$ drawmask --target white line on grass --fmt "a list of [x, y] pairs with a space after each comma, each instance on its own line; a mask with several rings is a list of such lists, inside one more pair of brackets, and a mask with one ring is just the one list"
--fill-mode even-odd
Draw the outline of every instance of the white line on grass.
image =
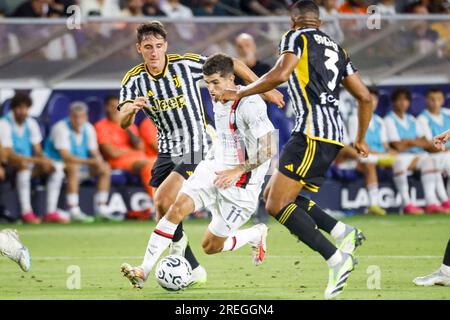
[[[84, 257], [80, 256], [36, 256], [31, 258], [34, 260], [107, 260], [130, 259], [142, 259], [142, 256], [95, 256], [97, 257], [87, 256]], [[425, 255], [412, 256], [398, 255], [359, 255], [358, 258], [377, 259], [407, 259], [439, 259], [443, 256]], [[269, 255], [268, 258], [281, 259], [291, 259], [296, 258], [295, 256], [285, 255]], [[228, 256], [227, 255], [226, 259], [232, 258], [237, 259], [241, 259], [248, 256], [238, 255]]]

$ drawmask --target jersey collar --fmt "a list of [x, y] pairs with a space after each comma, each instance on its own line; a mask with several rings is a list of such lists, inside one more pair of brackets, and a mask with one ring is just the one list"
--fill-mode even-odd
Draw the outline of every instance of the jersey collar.
[[166, 76], [168, 69], [169, 59], [166, 53], [165, 58], [165, 63], [164, 67], [162, 71], [154, 75], [150, 72], [146, 63], [144, 63], [145, 67], [145, 69], [150, 78], [155, 81], [161, 78]]

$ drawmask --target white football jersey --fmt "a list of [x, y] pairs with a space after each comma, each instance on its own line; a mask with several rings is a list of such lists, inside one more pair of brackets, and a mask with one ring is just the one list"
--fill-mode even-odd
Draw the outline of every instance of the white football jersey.
[[[275, 129], [267, 115], [266, 105], [262, 98], [258, 95], [254, 95], [235, 101], [230, 101], [224, 104], [219, 102], [214, 103], [214, 109], [216, 132], [217, 140], [214, 147], [214, 158], [216, 163], [226, 168], [238, 165], [249, 159], [256, 159], [258, 149], [257, 140]], [[236, 186], [254, 185], [258, 185], [262, 183], [267, 172], [270, 166], [269, 160], [257, 168], [243, 176]]]

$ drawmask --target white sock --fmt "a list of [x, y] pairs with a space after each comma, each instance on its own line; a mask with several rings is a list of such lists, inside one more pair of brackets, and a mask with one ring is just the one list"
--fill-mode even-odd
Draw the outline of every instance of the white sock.
[[444, 264], [442, 264], [440, 269], [442, 272], [443, 273], [447, 276], [450, 277], [450, 266], [448, 266]]
[[172, 241], [173, 236], [178, 225], [170, 222], [164, 217], [160, 219], [150, 237], [141, 267], [143, 269], [146, 279], [150, 272], [160, 256], [164, 251], [168, 247]]
[[239, 230], [232, 236], [229, 237], [225, 240], [222, 252], [229, 251], [233, 251], [238, 249], [252, 241], [258, 241], [259, 238], [260, 240], [261, 234], [259, 230], [259, 229], [253, 227], [251, 228], [250, 228]]
[[47, 183], [47, 213], [54, 212], [57, 210], [57, 206], [60, 193], [61, 187], [64, 177], [64, 173], [59, 171], [54, 171], [49, 177]]
[[433, 172], [424, 172], [422, 171], [421, 175], [421, 179], [422, 185], [424, 190], [425, 198], [427, 205], [434, 204], [438, 204], [439, 202], [436, 196], [436, 184], [435, 173]]
[[16, 187], [18, 191], [18, 194], [22, 212], [23, 213], [32, 212], [31, 199], [31, 170], [25, 169], [27, 170], [22, 170], [17, 172], [16, 177]]
[[346, 224], [340, 221], [338, 221], [336, 225], [333, 228], [330, 233], [333, 239], [337, 240], [342, 237], [344, 236], [346, 229]]
[[437, 195], [441, 201], [442, 202], [448, 201], [449, 200], [448, 196], [441, 173], [435, 173], [436, 185], [436, 191]]
[[99, 204], [101, 205], [97, 205], [95, 209], [97, 215], [98, 214], [105, 216], [109, 215], [111, 213], [108, 206], [105, 204]]
[[72, 214], [78, 214], [82, 211], [81, 210], [79, 206], [79, 197], [78, 193], [68, 193], [66, 197], [67, 203], [69, 207], [69, 212]]
[[378, 185], [379, 184], [375, 183], [368, 186], [367, 187], [369, 196], [369, 200], [370, 206], [374, 206], [378, 205], [379, 193]]
[[109, 194], [109, 192], [105, 191], [99, 191], [95, 194], [94, 199], [94, 204], [96, 207], [98, 212], [98, 208], [103, 205], [106, 205], [108, 200]]
[[341, 262], [343, 258], [340, 250], [337, 250], [327, 261], [328, 266], [331, 268], [335, 266]]
[[411, 202], [411, 198], [410, 200], [408, 181], [406, 172], [401, 174], [397, 175], [396, 176], [394, 172], [394, 183], [396, 187], [398, 192], [401, 196], [404, 205], [410, 204]]

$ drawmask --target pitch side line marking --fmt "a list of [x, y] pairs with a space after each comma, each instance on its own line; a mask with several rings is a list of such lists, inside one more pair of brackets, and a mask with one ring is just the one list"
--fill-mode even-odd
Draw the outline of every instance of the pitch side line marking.
[[[32, 256], [32, 260], [117, 260], [138, 259], [142, 259], [142, 256], [104, 256], [92, 257], [70, 256]], [[428, 255], [416, 256], [394, 255], [358, 255], [357, 258], [378, 259], [384, 258], [391, 259], [441, 259], [443, 255]], [[281, 259], [295, 259], [296, 257], [288, 255], [285, 256], [281, 255], [268, 255], [268, 258]], [[237, 255], [239, 256], [227, 256], [226, 259], [234, 258], [235, 259], [241, 259], [248, 256]]]

